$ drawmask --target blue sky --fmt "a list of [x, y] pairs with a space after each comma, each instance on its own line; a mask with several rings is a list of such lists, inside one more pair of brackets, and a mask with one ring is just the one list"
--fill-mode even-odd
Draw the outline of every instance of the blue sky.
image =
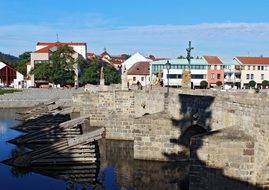
[[217, 55], [224, 59], [230, 59], [235, 56], [240, 55], [258, 56], [262, 54], [263, 56], [269, 55], [269, 0], [224, 0], [220, 1], [214, 0], [137, 0], [133, 1], [129, 0], [80, 0], [76, 1], [70, 0], [1, 0], [0, 9], [0, 51], [14, 55], [18, 55], [26, 51], [34, 51], [36, 42], [41, 41], [56, 41], [56, 34], [59, 34], [59, 41], [70, 42], [87, 42], [89, 52], [102, 53], [104, 46], [112, 54], [120, 54], [125, 53], [132, 54], [138, 51], [145, 55], [152, 54], [161, 57], [175, 57], [186, 54], [185, 49], [190, 39], [195, 49], [192, 55]]

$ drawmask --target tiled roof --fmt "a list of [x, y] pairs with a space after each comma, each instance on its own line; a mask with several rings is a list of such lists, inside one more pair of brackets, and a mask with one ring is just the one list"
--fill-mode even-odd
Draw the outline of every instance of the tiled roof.
[[138, 62], [134, 64], [128, 71], [128, 75], [149, 75], [149, 62]]
[[236, 59], [240, 61], [243, 64], [250, 64], [254, 65], [252, 64], [261, 65], [269, 65], [269, 57], [236, 57]]
[[84, 42], [66, 42], [68, 43], [62, 42], [38, 42], [37, 45], [44, 46], [42, 45], [47, 46], [53, 45], [52, 46], [59, 44], [65, 45], [80, 46], [86, 45], [86, 43]]
[[50, 48], [54, 47], [51, 45], [49, 46], [47, 46], [36, 51], [33, 53], [48, 53]]
[[221, 60], [216, 56], [203, 56], [205, 60], [206, 60], [208, 64], [213, 65], [219, 64], [223, 64]]

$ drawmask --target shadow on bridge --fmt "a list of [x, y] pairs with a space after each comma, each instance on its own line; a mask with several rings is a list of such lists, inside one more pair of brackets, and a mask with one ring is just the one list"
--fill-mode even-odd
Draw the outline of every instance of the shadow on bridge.
[[[186, 95], [180, 94], [178, 98], [179, 104], [181, 105], [180, 114], [184, 117], [180, 117], [183, 119], [171, 119], [174, 127], [180, 128], [181, 134], [177, 139], [170, 139], [170, 142], [182, 147], [183, 151], [176, 154], [164, 153], [162, 154], [171, 160], [175, 160], [175, 158], [189, 159], [189, 174], [185, 176], [185, 180], [178, 180], [178, 188], [180, 189], [199, 190], [203, 189], [214, 190], [258, 190], [262, 188], [236, 178], [229, 177], [224, 175], [224, 169], [216, 168], [207, 166], [205, 162], [199, 158], [198, 153], [199, 149], [203, 148], [204, 144], [203, 138], [206, 138], [217, 134], [222, 132], [220, 131], [211, 131], [211, 127], [210, 125], [212, 117], [212, 111], [211, 107], [215, 99], [214, 97], [208, 96], [204, 96]], [[234, 154], [238, 154], [235, 151]]]

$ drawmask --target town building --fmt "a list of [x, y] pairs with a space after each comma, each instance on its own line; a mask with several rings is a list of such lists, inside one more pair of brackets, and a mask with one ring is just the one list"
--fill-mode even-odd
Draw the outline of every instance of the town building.
[[241, 88], [241, 76], [240, 65], [237, 61], [233, 60], [233, 61], [224, 62], [223, 64], [224, 76], [224, 89], [237, 89]]
[[209, 87], [213, 87], [217, 85], [217, 82], [221, 82], [221, 85], [225, 84], [224, 83], [224, 75], [223, 62], [216, 56], [203, 56], [203, 57], [209, 66], [207, 72], [207, 80]]
[[128, 69], [127, 74], [127, 78], [129, 85], [133, 85], [140, 84], [143, 86], [146, 86], [150, 84], [149, 66], [149, 61], [142, 61], [135, 63], [132, 67]]
[[[27, 64], [27, 87], [34, 86], [39, 87], [44, 85], [48, 85], [48, 81], [40, 80], [35, 80], [35, 79], [34, 75], [31, 75], [30, 72], [34, 67], [37, 64], [41, 64], [45, 62], [49, 62], [49, 58], [52, 53], [56, 51], [58, 47], [67, 45], [73, 49], [74, 53], [72, 56], [76, 59], [82, 58], [85, 59], [87, 58], [87, 53], [86, 55], [87, 49], [87, 44], [83, 42], [83, 43], [72, 42], [68, 43], [58, 42], [38, 42], [36, 45], [36, 51], [32, 52], [31, 55], [31, 59], [30, 63]], [[78, 76], [79, 70], [78, 65], [74, 65], [75, 77], [75, 85], [78, 85]]]
[[254, 80], [256, 83], [256, 87], [258, 88], [262, 88], [262, 84], [261, 86], [263, 80], [269, 80], [269, 57], [242, 57], [238, 56], [234, 58], [235, 61], [240, 64], [241, 72], [241, 88], [249, 88], [249, 81]]
[[24, 82], [24, 76], [20, 73], [14, 68], [12, 66], [8, 65], [3, 62], [0, 61], [0, 87], [6, 87], [23, 88], [26, 84]]
[[[171, 67], [169, 70], [169, 75], [166, 66], [167, 60], [163, 60], [155, 61], [150, 62], [150, 71], [151, 81], [152, 85], [161, 83], [161, 84], [172, 86], [181, 87], [182, 75], [182, 71], [183, 73], [184, 69], [189, 69], [190, 65], [191, 75], [191, 83], [192, 87], [199, 87], [202, 80], [207, 80], [208, 68], [208, 64], [204, 58], [200, 58], [198, 59], [191, 59], [191, 64], [189, 65], [188, 60], [186, 59], [172, 59], [168, 61], [171, 63]], [[160, 74], [162, 77], [162, 79], [159, 78]], [[168, 76], [169, 78], [169, 85], [168, 82]], [[158, 80], [162, 80], [161, 82]]]

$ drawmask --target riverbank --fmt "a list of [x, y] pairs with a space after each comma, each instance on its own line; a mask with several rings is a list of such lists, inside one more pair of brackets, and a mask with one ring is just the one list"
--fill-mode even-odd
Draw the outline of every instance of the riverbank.
[[41, 89], [37, 88], [35, 89], [23, 89], [19, 92], [11, 93], [0, 95], [0, 108], [17, 108], [30, 107], [38, 104], [44, 102], [48, 101], [55, 98], [59, 98], [58, 102], [64, 106], [72, 106], [73, 103], [72, 98], [73, 94], [81, 92], [85, 89], [81, 88], [75, 89]]

